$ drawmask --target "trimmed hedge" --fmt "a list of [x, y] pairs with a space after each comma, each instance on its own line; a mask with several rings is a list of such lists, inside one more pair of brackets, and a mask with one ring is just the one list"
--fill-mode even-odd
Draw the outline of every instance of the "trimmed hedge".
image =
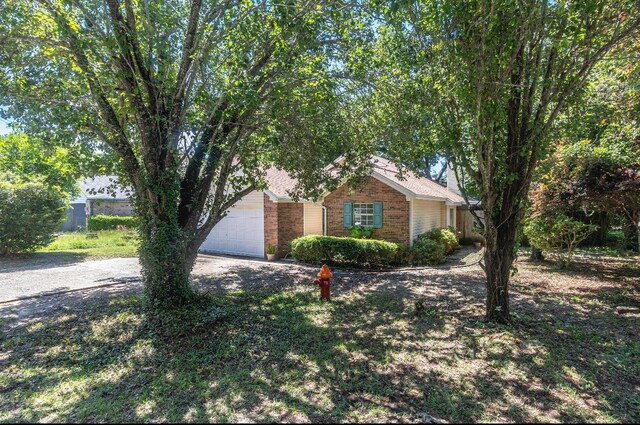
[[397, 263], [403, 248], [400, 244], [378, 240], [343, 237], [309, 235], [298, 238], [291, 242], [291, 250], [293, 257], [299, 261], [312, 263], [325, 262], [336, 264], [345, 264], [362, 267], [375, 267], [392, 265]]
[[118, 225], [122, 225], [130, 228], [134, 228], [138, 226], [138, 221], [137, 217], [131, 216], [122, 216], [100, 215], [97, 215], [88, 217], [87, 227], [89, 231], [116, 230]]

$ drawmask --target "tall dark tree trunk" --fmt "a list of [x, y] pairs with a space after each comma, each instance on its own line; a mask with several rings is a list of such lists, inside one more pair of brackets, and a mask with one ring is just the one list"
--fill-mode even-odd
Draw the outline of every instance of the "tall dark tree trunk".
[[509, 286], [510, 276], [513, 262], [515, 258], [514, 248], [517, 236], [518, 220], [513, 216], [496, 227], [495, 223], [487, 221], [485, 228], [486, 245], [484, 259], [484, 265], [486, 276], [487, 297], [486, 304], [486, 319], [493, 322], [506, 323], [510, 321]]

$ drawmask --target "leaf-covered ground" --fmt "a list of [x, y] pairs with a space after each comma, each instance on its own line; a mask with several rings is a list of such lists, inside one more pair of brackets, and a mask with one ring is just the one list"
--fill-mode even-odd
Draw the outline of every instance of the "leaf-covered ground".
[[640, 306], [640, 268], [637, 257], [625, 258], [583, 256], [574, 270], [561, 270], [548, 263], [532, 264], [520, 260], [512, 291], [514, 320], [513, 326], [489, 326], [482, 321], [484, 286], [478, 267], [375, 273], [337, 270], [332, 303], [318, 302], [316, 289], [308, 283], [313, 274], [256, 263], [255, 267], [243, 266], [214, 279], [201, 276], [198, 283], [210, 293], [206, 309], [183, 312], [178, 319], [164, 319], [155, 328], [143, 308], [140, 294], [118, 295], [90, 302], [87, 298], [31, 320], [4, 319], [0, 356], [0, 421], [123, 421], [418, 421], [420, 412], [448, 421], [578, 421], [635, 422], [640, 421], [640, 318], [638, 314], [617, 315], [615, 306]]

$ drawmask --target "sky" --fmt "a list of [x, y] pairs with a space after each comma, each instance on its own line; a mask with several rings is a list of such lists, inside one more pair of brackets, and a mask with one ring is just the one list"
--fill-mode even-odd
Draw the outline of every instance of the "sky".
[[3, 135], [11, 132], [11, 131], [10, 127], [9, 129], [6, 121], [2, 118], [0, 118], [0, 135]]
[[[3, 135], [11, 132], [11, 130], [9, 127], [9, 122], [7, 119], [3, 118], [0, 115], [0, 135]], [[0, 106], [0, 109], [2, 109], [2, 106]]]

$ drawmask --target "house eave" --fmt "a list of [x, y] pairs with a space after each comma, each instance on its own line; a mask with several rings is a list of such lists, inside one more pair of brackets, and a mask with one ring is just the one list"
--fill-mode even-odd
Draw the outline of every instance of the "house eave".
[[269, 198], [272, 202], [279, 203], [298, 203], [296, 202], [305, 203], [315, 203], [316, 201], [308, 199], [298, 199], [297, 201], [289, 197], [285, 197], [276, 195], [275, 193], [268, 189], [265, 189], [264, 192]]

